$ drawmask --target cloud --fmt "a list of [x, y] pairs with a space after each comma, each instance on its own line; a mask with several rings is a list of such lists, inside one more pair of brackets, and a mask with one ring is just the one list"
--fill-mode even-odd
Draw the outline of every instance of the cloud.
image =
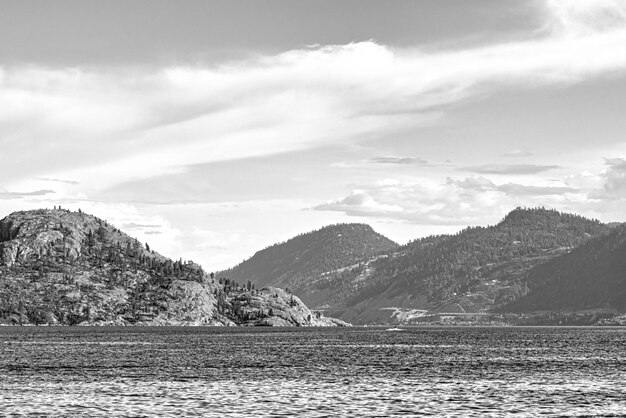
[[372, 219], [381, 218], [414, 224], [435, 225], [484, 225], [502, 216], [514, 207], [521, 206], [539, 206], [562, 207], [566, 205], [576, 205], [586, 200], [585, 192], [562, 184], [555, 185], [545, 184], [523, 184], [511, 183], [497, 184], [488, 178], [479, 176], [461, 178], [447, 178], [443, 183], [424, 178], [416, 178], [412, 180], [396, 181], [390, 179], [362, 186], [345, 197], [316, 206], [314, 210], [335, 211], [352, 216], [368, 217]]
[[491, 190], [496, 190], [497, 186], [490, 180], [484, 177], [481, 176], [477, 177], [471, 177], [465, 178], [461, 180], [457, 180], [450, 178], [446, 178], [446, 184], [449, 185], [454, 186], [463, 190], [469, 190], [481, 192]]
[[513, 150], [502, 154], [503, 156], [508, 157], [517, 158], [526, 157], [534, 155], [533, 153], [527, 150]]
[[609, 159], [605, 159], [605, 164], [607, 168], [601, 176], [602, 183], [602, 188], [597, 189], [592, 195], [593, 198], [600, 199], [606, 199], [617, 200], [626, 199], [626, 159], [622, 158], [613, 158]]
[[376, 157], [371, 160], [371, 162], [381, 164], [388, 164], [409, 165], [427, 165], [428, 161], [420, 158], [412, 157], [404, 157], [384, 156]]
[[0, 199], [15, 199], [27, 197], [41, 196], [56, 193], [52, 190], [45, 189], [47, 190], [39, 190], [28, 192], [0, 192]]
[[519, 174], [524, 175], [531, 174], [535, 174], [559, 168], [561, 167], [557, 165], [524, 164], [484, 164], [486, 165], [472, 166], [459, 168], [459, 170], [480, 174], [491, 174], [506, 175]]
[[52, 178], [81, 178], [81, 187], [102, 189], [126, 181], [185, 171], [189, 165], [295, 151], [343, 143], [352, 143], [372, 138], [391, 138], [398, 132], [441, 123], [450, 106], [479, 95], [504, 88], [530, 88], [577, 83], [626, 69], [626, 35], [623, 3], [616, 1], [548, 1], [538, 11], [546, 23], [541, 31], [499, 44], [447, 49], [394, 48], [370, 41], [341, 45], [323, 45], [235, 62], [190, 66], [181, 65], [150, 69], [98, 67], [57, 68], [18, 64], [0, 67], [0, 123], [2, 154], [0, 158], [0, 176], [7, 181], [17, 181], [29, 176]]
[[365, 191], [355, 190], [347, 197], [333, 201], [330, 201], [314, 207], [315, 210], [326, 211], [336, 211], [343, 212], [351, 216], [385, 216], [398, 213], [403, 211], [403, 207], [392, 204], [384, 204], [379, 202], [371, 196]]
[[[394, 181], [390, 179], [363, 186], [346, 197], [314, 207], [315, 210], [334, 211], [341, 212], [350, 216], [368, 217], [372, 219], [380, 218], [417, 224], [442, 225], [458, 225], [470, 223], [474, 223], [476, 215], [483, 216], [487, 213], [483, 204], [477, 205], [478, 200], [491, 200], [490, 194], [494, 193], [486, 190], [482, 190], [480, 185], [482, 180], [470, 180], [457, 184], [453, 181], [449, 180], [442, 184], [425, 178], [409, 181]], [[490, 186], [485, 182], [485, 188]]]
[[487, 178], [481, 177], [471, 177], [461, 180], [447, 179], [447, 184], [454, 186], [461, 190], [478, 192], [497, 191], [513, 197], [535, 197], [561, 195], [567, 193], [577, 193], [581, 192], [579, 189], [563, 185], [555, 186], [546, 185], [544, 186], [519, 184], [515, 183], [508, 183], [497, 185]]
[[155, 224], [140, 224], [132, 222], [128, 223], [124, 223], [121, 228], [133, 230], [138, 229], [159, 228], [163, 225]]
[[542, 196], [559, 195], [567, 193], [576, 193], [580, 191], [572, 187], [562, 186], [532, 186], [509, 183], [497, 186], [497, 190], [513, 196]]
[[39, 177], [37, 180], [49, 182], [64, 183], [62, 184], [76, 185], [80, 184], [80, 182], [72, 180], [67, 180], [51, 178]]
[[558, 32], [566, 36], [575, 37], [579, 37], [584, 36], [609, 29], [621, 29], [626, 19], [626, 7], [622, 1], [618, 0], [596, 0], [592, 1], [584, 0], [570, 0], [566, 1], [556, 0], [548, 0], [545, 4], [548, 14], [551, 18], [548, 22], [552, 31]]

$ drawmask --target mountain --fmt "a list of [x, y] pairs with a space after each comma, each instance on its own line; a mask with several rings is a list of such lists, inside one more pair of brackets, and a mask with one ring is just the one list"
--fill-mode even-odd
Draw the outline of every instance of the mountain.
[[[517, 208], [511, 212], [498, 224], [487, 227], [471, 227], [453, 235], [432, 236], [414, 241], [368, 264], [365, 281], [342, 303], [331, 305], [327, 313], [355, 323], [371, 323], [408, 322], [433, 313], [449, 313], [454, 314], [483, 313], [507, 304], [528, 292], [524, 276], [532, 268], [569, 252], [593, 237], [609, 231], [610, 227], [584, 217], [541, 208], [529, 209]], [[356, 269], [353, 274], [363, 274], [362, 270]]]
[[459, 315], [488, 313], [516, 300], [530, 291], [525, 277], [531, 269], [568, 253], [593, 238], [609, 232], [614, 227], [581, 216], [540, 208], [516, 208], [497, 224], [486, 227], [471, 227], [452, 235], [431, 236], [400, 246], [377, 234], [368, 225], [354, 224], [334, 225], [299, 236], [261, 251], [235, 268], [219, 274], [244, 282], [248, 280], [259, 286], [270, 284], [277, 287], [288, 287], [306, 303], [331, 315], [356, 323], [411, 323], [432, 315], [446, 314]]
[[525, 278], [529, 289], [528, 294], [502, 308], [502, 312], [567, 311], [565, 312], [602, 309], [626, 313], [626, 226], [620, 224], [608, 232], [587, 242], [571, 252], [532, 269]]
[[240, 284], [235, 280], [218, 280], [191, 261], [174, 261], [161, 255], [103, 220], [88, 214], [60, 209], [15, 212], [0, 221], [0, 324], [103, 324], [118, 325], [135, 324], [158, 325], [318, 325], [331, 326], [345, 323], [324, 317], [318, 312], [311, 312], [297, 297], [282, 290], [269, 287], [257, 290], [254, 286]]
[[[317, 292], [311, 288], [311, 284], [320, 281], [327, 281], [331, 278], [335, 278], [379, 255], [397, 248], [398, 244], [375, 232], [370, 226], [363, 224], [338, 224], [325, 227], [315, 231], [299, 235], [285, 242], [276, 244], [258, 252], [253, 256], [232, 269], [217, 274], [242, 282], [250, 281], [258, 287], [270, 285], [275, 287], [288, 288], [295, 294], [299, 295], [305, 303], [314, 306], [334, 296], [340, 295], [345, 290], [339, 285], [325, 292]], [[339, 279], [335, 282], [345, 285]]]

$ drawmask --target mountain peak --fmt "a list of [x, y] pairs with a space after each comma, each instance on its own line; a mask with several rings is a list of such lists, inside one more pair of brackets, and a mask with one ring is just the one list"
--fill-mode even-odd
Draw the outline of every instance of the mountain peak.
[[543, 207], [527, 208], [517, 207], [506, 215], [504, 219], [497, 226], [527, 227], [529, 226], [538, 227], [542, 226], [555, 228], [560, 227], [565, 227], [573, 225], [581, 225], [597, 227], [602, 224], [598, 220], [586, 218], [580, 215], [561, 212], [554, 209], [547, 209]]
[[398, 244], [375, 232], [369, 225], [360, 223], [339, 223], [301, 234], [284, 242], [272, 245], [258, 252], [252, 257], [235, 267], [223, 273], [237, 280], [250, 280], [258, 286], [273, 285], [271, 286], [296, 288], [311, 278], [328, 271], [348, 266], [374, 255], [396, 248]]
[[0, 220], [0, 247], [2, 251], [0, 255], [0, 262], [9, 267], [16, 263], [24, 265], [60, 251], [63, 255], [64, 259], [75, 260], [86, 252], [103, 251], [108, 247], [114, 246], [122, 249], [132, 248], [136, 251], [138, 256], [153, 258], [163, 263], [166, 258], [144, 246], [136, 239], [129, 236], [104, 220], [81, 211], [74, 212], [63, 209], [37, 209], [33, 210], [15, 212]]

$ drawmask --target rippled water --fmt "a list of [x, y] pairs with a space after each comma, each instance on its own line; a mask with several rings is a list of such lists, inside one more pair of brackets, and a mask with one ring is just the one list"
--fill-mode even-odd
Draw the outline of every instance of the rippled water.
[[0, 328], [0, 415], [99, 416], [348, 416], [399, 416], [403, 415], [496, 416], [508, 415], [531, 416], [626, 416], [626, 328], [414, 328], [399, 332], [368, 328], [338, 329], [200, 328]]

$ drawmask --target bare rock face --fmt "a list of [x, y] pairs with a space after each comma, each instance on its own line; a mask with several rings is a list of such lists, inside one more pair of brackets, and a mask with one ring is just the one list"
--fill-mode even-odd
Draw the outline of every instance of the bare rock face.
[[15, 263], [17, 257], [19, 245], [16, 243], [1, 243], [0, 248], [1, 262], [8, 267], [12, 267]]
[[94, 233], [103, 227], [103, 222], [92, 216], [77, 212], [71, 212], [63, 210], [47, 210], [47, 209], [14, 213], [0, 221], [0, 246], [3, 265], [10, 267], [16, 264], [25, 265], [44, 258], [55, 250], [54, 253], [67, 258], [76, 259], [81, 255], [83, 246], [89, 232]]
[[214, 322], [217, 316], [216, 307], [216, 300], [213, 294], [213, 288], [207, 284], [178, 280], [172, 282], [169, 290], [171, 298], [168, 302], [168, 309], [157, 316], [152, 322], [171, 325], [209, 325]]

